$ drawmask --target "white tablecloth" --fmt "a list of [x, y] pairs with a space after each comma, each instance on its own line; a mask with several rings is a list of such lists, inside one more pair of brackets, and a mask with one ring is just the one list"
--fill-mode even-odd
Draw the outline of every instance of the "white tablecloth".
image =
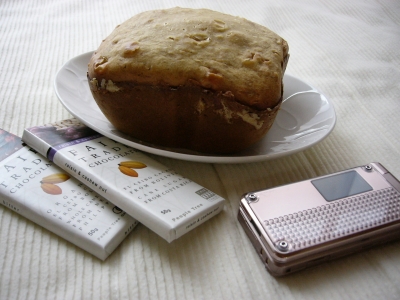
[[5, 207], [0, 206], [0, 299], [306, 299], [400, 299], [400, 242], [394, 242], [339, 259], [284, 278], [274, 278], [267, 272], [237, 220], [240, 195], [248, 191], [285, 184], [379, 160], [396, 176], [400, 177], [400, 3], [396, 0], [303, 0], [277, 0], [148, 1], [4, 0], [0, 2], [0, 91], [0, 127], [20, 136], [25, 127], [66, 119], [71, 116], [57, 99], [53, 89], [53, 80], [56, 72], [68, 59], [97, 48], [100, 42], [118, 24], [135, 14], [145, 10], [177, 6], [188, 7], [205, 7], [246, 18], [269, 27], [289, 42], [291, 56], [286, 73], [296, 76], [317, 87], [333, 102], [337, 116], [337, 125], [331, 134], [319, 144], [293, 155], [257, 163], [235, 164], [214, 164], [190, 162], [152, 155], [156, 159], [226, 198], [227, 204], [223, 212], [185, 236], [170, 244], [140, 224], [104, 263]]

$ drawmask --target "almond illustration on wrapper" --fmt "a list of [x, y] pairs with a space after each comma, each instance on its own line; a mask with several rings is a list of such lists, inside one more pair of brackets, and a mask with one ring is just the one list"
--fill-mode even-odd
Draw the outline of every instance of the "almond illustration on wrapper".
[[124, 174], [128, 176], [134, 177], [138, 177], [138, 173], [134, 170], [130, 168], [123, 166], [120, 165], [119, 168], [120, 171]]
[[146, 168], [147, 166], [147, 165], [141, 162], [135, 161], [124, 161], [126, 162], [122, 162], [118, 165], [122, 166], [135, 169], [139, 169]]
[[147, 167], [147, 165], [141, 162], [135, 161], [127, 161], [119, 163], [119, 170], [124, 174], [128, 176], [134, 177], [138, 177], [138, 173], [133, 169], [142, 169]]
[[53, 195], [60, 195], [62, 193], [62, 189], [58, 186], [56, 184], [48, 183], [42, 183], [41, 186], [42, 189], [45, 193]]
[[44, 183], [56, 184], [64, 182], [71, 178], [70, 177], [70, 176], [64, 173], [58, 173], [54, 174], [44, 177], [41, 182]]
[[62, 183], [70, 179], [70, 175], [63, 173], [58, 173], [50, 175], [43, 177], [40, 183], [41, 183], [41, 187], [44, 192], [51, 195], [58, 195], [62, 194], [62, 189], [56, 184], [61, 183]]

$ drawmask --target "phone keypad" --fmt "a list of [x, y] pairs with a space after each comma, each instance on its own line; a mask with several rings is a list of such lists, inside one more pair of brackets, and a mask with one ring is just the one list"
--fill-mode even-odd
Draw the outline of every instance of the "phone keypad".
[[342, 199], [311, 209], [302, 211], [277, 218], [264, 221], [263, 225], [271, 240], [276, 245], [283, 241], [287, 242], [290, 246], [286, 252], [292, 252], [337, 239], [379, 226], [400, 220], [400, 193], [393, 188], [388, 188], [383, 190], [367, 192], [363, 194]]

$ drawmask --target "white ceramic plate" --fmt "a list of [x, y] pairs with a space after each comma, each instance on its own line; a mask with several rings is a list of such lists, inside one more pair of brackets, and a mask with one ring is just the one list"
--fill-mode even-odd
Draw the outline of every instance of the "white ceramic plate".
[[333, 130], [336, 120], [335, 112], [331, 102], [323, 95], [311, 86], [296, 77], [285, 75], [284, 80], [284, 100], [273, 126], [265, 137], [257, 144], [242, 152], [231, 155], [216, 156], [190, 152], [179, 149], [164, 148], [142, 142], [129, 137], [115, 129], [99, 109], [91, 94], [87, 80], [87, 65], [92, 52], [88, 52], [70, 60], [60, 69], [56, 75], [54, 84], [56, 93], [61, 102], [68, 111], [86, 125], [107, 137], [145, 152], [172, 158], [199, 162], [216, 163], [241, 163], [261, 161], [280, 157], [298, 152], [310, 147], [321, 141]]

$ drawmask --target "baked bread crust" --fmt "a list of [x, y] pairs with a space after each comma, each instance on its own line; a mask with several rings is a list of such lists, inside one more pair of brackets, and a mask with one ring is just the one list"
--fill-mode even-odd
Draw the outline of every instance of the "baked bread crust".
[[112, 124], [119, 130], [138, 139], [163, 146], [185, 148], [196, 151], [214, 153], [230, 153], [239, 151], [260, 140], [270, 128], [275, 118], [282, 100], [283, 89], [282, 81], [288, 58], [288, 46], [286, 41], [267, 28], [244, 19], [205, 9], [172, 8], [172, 9], [149, 11], [138, 14], [120, 25], [103, 41], [90, 60], [88, 67], [88, 80], [94, 98], [102, 111]]

